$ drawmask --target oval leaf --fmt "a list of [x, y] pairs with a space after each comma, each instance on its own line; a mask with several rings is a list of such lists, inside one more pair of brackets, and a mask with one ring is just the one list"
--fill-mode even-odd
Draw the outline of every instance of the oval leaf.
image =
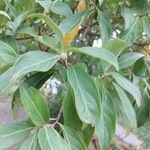
[[97, 119], [99, 115], [100, 105], [100, 101], [95, 84], [91, 77], [82, 69], [79, 66], [75, 67], [71, 66], [67, 71], [67, 73], [68, 79], [73, 89], [75, 97], [75, 100], [76, 108], [78, 112], [80, 118], [83, 122], [88, 123], [95, 124], [95, 122]]
[[22, 85], [20, 88], [20, 92], [21, 100], [23, 104], [26, 111], [31, 118], [31, 119], [35, 125], [40, 126], [46, 123], [47, 121], [48, 123], [49, 117], [49, 112], [48, 105], [42, 96], [39, 91], [34, 88], [29, 88], [29, 89], [25, 86], [27, 85]]

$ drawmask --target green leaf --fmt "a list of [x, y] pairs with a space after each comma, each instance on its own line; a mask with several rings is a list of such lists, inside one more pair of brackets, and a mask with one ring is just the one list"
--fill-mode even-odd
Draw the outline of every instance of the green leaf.
[[142, 32], [142, 27], [143, 29], [141, 20], [137, 17], [129, 28], [123, 32], [122, 32], [120, 36], [122, 40], [123, 39], [126, 43], [126, 47], [129, 47], [130, 46], [138, 39]]
[[147, 35], [150, 39], [150, 27], [149, 29], [150, 25], [150, 17], [144, 17], [143, 20], [143, 26], [144, 30], [143, 28], [145, 34], [147, 34]]
[[19, 150], [36, 150], [37, 138], [37, 133], [33, 133], [31, 136], [26, 139], [20, 147]]
[[80, 130], [82, 126], [82, 122], [80, 120], [75, 107], [75, 103], [74, 94], [72, 90], [70, 85], [67, 85], [67, 89], [65, 97], [63, 101], [63, 113], [64, 121], [64, 125], [72, 128], [76, 130]]
[[15, 57], [17, 56], [17, 54], [15, 50], [6, 43], [2, 41], [0, 41], [0, 57], [2, 54], [6, 54], [11, 55]]
[[140, 106], [141, 102], [141, 93], [138, 87], [134, 84], [125, 78], [121, 75], [115, 72], [113, 72], [112, 75], [113, 77], [116, 81], [121, 87], [132, 95], [135, 99], [138, 106]]
[[75, 67], [71, 66], [67, 71], [67, 73], [68, 79], [73, 89], [75, 97], [75, 102], [77, 111], [79, 116], [82, 121], [86, 123], [95, 124], [95, 121], [98, 119], [100, 110], [100, 102], [99, 95], [97, 91], [97, 89], [93, 80], [85, 71], [78, 66]]
[[81, 13], [76, 13], [67, 17], [60, 23], [59, 27], [63, 34], [65, 35], [71, 31], [78, 25], [79, 25], [83, 18], [84, 16], [85, 18], [85, 12], [79, 12]]
[[122, 15], [125, 21], [125, 29], [131, 28], [130, 27], [134, 21], [135, 15], [134, 17], [134, 12], [130, 9], [126, 7], [122, 7], [121, 12]]
[[24, 85], [23, 85], [21, 86], [20, 87], [20, 92], [21, 100], [26, 111], [31, 118], [31, 119], [35, 125], [40, 126], [46, 123], [47, 121], [48, 123], [49, 117], [49, 110], [48, 105], [39, 91], [34, 88], [29, 88]]
[[101, 150], [107, 150], [109, 146], [109, 145], [111, 142], [115, 132], [116, 119], [116, 115], [114, 107], [111, 101], [112, 100], [110, 96], [110, 95], [107, 94], [103, 87], [101, 91], [102, 95], [102, 100], [101, 113], [99, 119], [98, 118], [96, 126], [95, 129], [96, 127], [96, 132], [98, 136], [98, 139]]
[[[46, 72], [39, 72], [32, 75], [23, 82], [29, 86], [27, 87], [33, 87], [37, 89], [40, 89], [43, 84], [52, 76], [53, 72], [54, 71], [50, 71]], [[11, 107], [13, 112], [13, 116], [16, 120], [17, 119], [17, 115], [18, 111], [21, 106], [21, 101], [20, 97], [19, 88], [16, 88], [18, 89], [14, 92], [11, 104]]]
[[126, 68], [132, 65], [139, 59], [145, 56], [144, 55], [144, 54], [136, 52], [128, 52], [130, 53], [126, 53], [119, 58], [118, 60], [119, 64], [119, 68], [121, 69]]
[[73, 129], [69, 127], [65, 126], [62, 126], [61, 124], [62, 131], [63, 129], [63, 134], [64, 138], [67, 142], [68, 144], [68, 148], [69, 146], [68, 150], [88, 150], [88, 148], [86, 147], [84, 142], [80, 135]]
[[122, 40], [118, 38], [117, 38], [115, 39], [114, 39], [108, 42], [104, 47], [106, 49], [112, 52], [114, 55], [119, 56], [121, 53], [125, 48], [125, 42]]
[[0, 93], [2, 93], [4, 92], [16, 83], [18, 79], [19, 79], [25, 75], [31, 72], [38, 71], [45, 72], [47, 71], [54, 66], [54, 65], [59, 59], [59, 55], [52, 54], [44, 52], [38, 51], [30, 51], [32, 52], [28, 52], [22, 55], [14, 65], [13, 67], [12, 67], [7, 71], [3, 73], [0, 77], [0, 82], [3, 84], [0, 84]]
[[114, 105], [116, 106], [116, 110], [118, 110], [120, 116], [122, 121], [124, 122], [125, 128], [126, 126], [129, 130], [134, 129], [137, 127], [137, 123], [136, 116], [134, 109], [132, 106], [132, 105], [128, 97], [124, 91], [125, 90], [123, 90], [115, 83], [113, 83], [114, 86], [116, 90], [119, 97], [119, 100], [118, 98], [113, 96], [114, 98]]
[[119, 70], [118, 62], [117, 61], [117, 57], [111, 52], [102, 48], [87, 47], [80, 47], [82, 48], [78, 48], [75, 50], [80, 52], [91, 56], [94, 57], [101, 59], [109, 63], [115, 67], [117, 71], [118, 70]]
[[67, 4], [62, 2], [57, 1], [55, 2], [54, 3], [50, 8], [51, 11], [57, 14], [64, 16], [68, 16], [73, 14], [71, 9]]
[[0, 125], [0, 148], [3, 149], [7, 148], [13, 145], [18, 142], [24, 137], [28, 134], [30, 133], [30, 131], [34, 128], [25, 123], [12, 123], [10, 124], [6, 124]]
[[3, 35], [5, 36], [1, 36], [0, 39], [2, 41], [9, 45], [12, 49], [14, 49], [17, 54], [19, 54], [19, 52], [16, 39], [15, 38], [15, 37], [7, 35]]
[[42, 13], [36, 13], [29, 16], [32, 17], [36, 17], [42, 19], [47, 23], [48, 27], [54, 31], [58, 37], [60, 41], [62, 47], [63, 49], [64, 41], [64, 37], [60, 29], [59, 28], [53, 21], [49, 16], [41, 14]]
[[35, 71], [47, 72], [45, 71], [47, 71], [54, 66], [54, 65], [59, 59], [59, 55], [57, 55], [49, 53], [38, 51], [31, 51], [26, 53], [21, 56], [20, 57], [13, 67], [13, 70], [14, 74], [12, 76], [12, 80], [18, 79], [19, 78], [23, 76], [28, 73]]
[[66, 142], [64, 140], [55, 129], [51, 128], [44, 127], [40, 129], [38, 135], [38, 139], [40, 144], [41, 150], [64, 150], [68, 149]]
[[98, 19], [100, 27], [102, 40], [103, 45], [105, 45], [110, 39], [112, 33], [112, 29], [110, 21], [107, 15], [103, 12], [99, 10], [98, 11]]

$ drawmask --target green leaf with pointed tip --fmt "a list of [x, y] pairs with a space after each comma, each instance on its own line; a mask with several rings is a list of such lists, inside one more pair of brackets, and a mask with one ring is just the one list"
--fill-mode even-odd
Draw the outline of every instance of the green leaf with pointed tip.
[[31, 119], [36, 126], [40, 126], [44, 124], [46, 124], [47, 121], [48, 123], [49, 117], [49, 110], [48, 105], [41, 94], [40, 91], [39, 91], [34, 88], [31, 88], [27, 89], [29, 88], [25, 85], [21, 85], [23, 86], [20, 86], [20, 92], [21, 100], [26, 111], [31, 118]]
[[98, 136], [98, 139], [101, 150], [107, 150], [110, 144], [115, 133], [116, 123], [116, 113], [113, 105], [112, 102], [111, 96], [109, 94], [104, 88], [100, 89], [102, 98], [102, 100], [101, 113], [99, 119], [98, 118], [97, 123], [95, 127], [96, 128], [96, 132]]
[[121, 69], [126, 68], [132, 65], [138, 60], [143, 57], [144, 57], [144, 54], [136, 52], [128, 52], [130, 53], [126, 53], [119, 58], [118, 60], [119, 64], [119, 68]]
[[5, 149], [13, 145], [23, 139], [26, 135], [30, 133], [30, 131], [34, 128], [25, 123], [9, 123], [11, 124], [6, 124], [0, 125], [0, 147], [1, 149]]
[[[33, 87], [37, 89], [40, 89], [41, 87], [52, 75], [54, 73], [53, 70], [51, 70], [47, 72], [40, 72], [33, 74], [23, 82], [29, 86], [27, 87]], [[19, 90], [19, 88], [16, 88], [18, 89], [14, 92], [13, 97], [11, 103], [11, 108], [13, 112], [13, 116], [16, 120], [18, 116], [17, 117], [18, 113], [17, 115], [19, 108], [20, 108], [22, 103], [21, 102]]]
[[141, 93], [138, 87], [134, 84], [125, 78], [121, 75], [115, 72], [113, 72], [111, 73], [113, 77], [116, 81], [121, 87], [132, 95], [136, 101], [137, 105], [140, 106], [141, 102]]
[[16, 63], [15, 63], [13, 67], [12, 67], [7, 71], [3, 73], [0, 77], [0, 81], [2, 84], [0, 86], [0, 93], [2, 93], [4, 92], [17, 82], [17, 80], [21, 78], [25, 75], [31, 72], [38, 71], [45, 72], [52, 68], [59, 59], [59, 55], [52, 54], [44, 52], [38, 51], [30, 51], [32, 52], [28, 52], [20, 56], [20, 57]]
[[69, 127], [65, 126], [62, 126], [61, 124], [61, 126], [63, 133], [64, 139], [67, 141], [68, 145], [68, 150], [88, 150], [88, 149], [85, 144], [83, 140], [80, 135], [76, 132], [77, 131]]
[[111, 52], [102, 48], [87, 47], [80, 47], [82, 48], [78, 48], [75, 50], [85, 54], [89, 55], [93, 57], [101, 59], [109, 63], [115, 67], [117, 71], [118, 69], [119, 71], [119, 66], [117, 61], [117, 57]]
[[[115, 83], [113, 83], [114, 86], [116, 90], [119, 97], [119, 98], [115, 96], [113, 96], [114, 98], [114, 102], [113, 100], [115, 107], [116, 105], [116, 110], [118, 110], [120, 116], [122, 121], [123, 121], [124, 124], [127, 129], [132, 130], [132, 129], [136, 129], [137, 125], [136, 115], [133, 107], [132, 106], [132, 105], [127, 95], [122, 88], [121, 88]], [[116, 93], [115, 94], [116, 96]]]
[[36, 13], [29, 16], [32, 17], [36, 17], [42, 19], [47, 23], [48, 27], [54, 31], [58, 37], [62, 47], [63, 49], [64, 41], [64, 37], [61, 31], [57, 25], [57, 24], [54, 23], [54, 22], [49, 16], [41, 14], [42, 13]]
[[60, 23], [59, 27], [63, 34], [65, 35], [69, 32], [73, 30], [77, 25], [79, 25], [83, 18], [85, 14], [85, 12], [78, 12], [80, 13], [76, 13], [67, 17]]
[[36, 150], [37, 138], [37, 133], [33, 133], [31, 136], [26, 139], [20, 147], [19, 150]]
[[67, 71], [68, 80], [72, 87], [74, 92], [75, 98], [75, 102], [77, 111], [79, 116], [82, 121], [86, 123], [95, 124], [95, 121], [98, 119], [100, 110], [100, 104], [99, 95], [97, 91], [97, 89], [93, 80], [81, 67], [77, 66], [70, 66]]
[[38, 135], [38, 139], [40, 144], [41, 150], [64, 150], [68, 149], [68, 145], [67, 144], [65, 140], [64, 142], [64, 140], [55, 129], [51, 128], [44, 127], [40, 129]]
[[105, 45], [110, 39], [112, 33], [112, 29], [110, 21], [107, 15], [103, 12], [99, 10], [98, 11], [98, 19], [100, 27], [102, 40], [103, 45]]

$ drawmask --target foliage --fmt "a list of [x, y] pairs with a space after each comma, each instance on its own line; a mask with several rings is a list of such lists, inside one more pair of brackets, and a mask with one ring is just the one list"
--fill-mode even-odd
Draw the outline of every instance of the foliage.
[[[66, 0], [0, 0], [0, 15], [1, 19], [0, 26], [0, 92], [2, 96], [14, 87], [16, 87], [12, 97], [12, 109], [15, 119], [20, 107], [24, 107], [28, 115], [28, 119], [22, 122], [0, 125], [0, 148], [5, 149], [17, 143], [16, 149], [24, 150], [22, 149], [34, 150], [38, 149], [45, 150], [87, 150], [90, 142], [94, 133], [96, 133], [98, 137], [99, 146], [101, 150], [108, 150], [115, 133], [116, 123], [121, 122], [125, 127], [127, 131], [133, 131], [138, 127], [142, 127], [150, 118], [150, 80], [149, 76], [150, 70], [150, 0], [111, 0], [107, 1], [103, 0], [82, 0], [78, 1]], [[54, 98], [51, 93], [50, 102], [42, 95], [40, 89], [50, 77], [56, 78], [61, 81], [61, 86], [58, 90], [58, 93]], [[102, 39], [102, 46], [93, 47], [93, 40]]]

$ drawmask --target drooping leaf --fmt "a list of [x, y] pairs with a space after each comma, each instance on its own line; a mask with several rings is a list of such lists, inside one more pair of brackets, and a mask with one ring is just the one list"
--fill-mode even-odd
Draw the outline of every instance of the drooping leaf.
[[40, 144], [41, 150], [64, 150], [68, 149], [67, 144], [64, 140], [55, 129], [51, 128], [44, 127], [40, 129], [38, 135], [38, 139]]
[[100, 104], [99, 95], [96, 88], [95, 84], [93, 80], [83, 69], [78, 66], [75, 67], [71, 66], [67, 71], [67, 73], [68, 79], [73, 89], [75, 97], [75, 102], [77, 111], [81, 120], [86, 123], [96, 124], [95, 123], [95, 121], [98, 119], [100, 110]]
[[101, 150], [107, 150], [111, 142], [115, 132], [116, 122], [116, 115], [114, 107], [112, 103], [112, 99], [111, 98], [109, 94], [108, 96], [108, 92], [107, 94], [104, 88], [102, 88], [101, 92], [102, 100], [101, 113], [99, 119], [98, 118], [96, 126], [95, 129], [96, 127], [96, 132], [98, 136], [98, 139], [100, 147]]
[[127, 126], [127, 129], [132, 130], [130, 129], [135, 129], [137, 126], [136, 114], [135, 113], [134, 108], [133, 108], [131, 103], [127, 95], [124, 91], [124, 90], [119, 87], [116, 83], [113, 83], [119, 97], [119, 100], [118, 97], [114, 97], [113, 95], [114, 99], [114, 105], [116, 106], [116, 110], [118, 110], [120, 117], [121, 115], [121, 120], [122, 120], [126, 128]]
[[[42, 85], [52, 76], [53, 72], [54, 71], [50, 71], [46, 72], [39, 72], [32, 75], [23, 82], [27, 85], [29, 86], [27, 87], [33, 87], [37, 89], [41, 88]], [[22, 103], [21, 102], [19, 90], [19, 88], [14, 92], [11, 104], [11, 107], [13, 112], [13, 116], [16, 120], [17, 119], [18, 111], [21, 106]]]
[[80, 135], [76, 132], [77, 131], [69, 127], [65, 126], [62, 126], [61, 124], [61, 126], [63, 133], [64, 138], [67, 142], [68, 144], [68, 148], [69, 146], [68, 150], [86, 150], [88, 149], [85, 144], [83, 140]]
[[104, 46], [108, 41], [109, 41], [112, 33], [112, 29], [110, 21], [107, 15], [103, 12], [99, 10], [98, 13], [98, 19], [100, 27], [102, 40]]
[[141, 93], [138, 87], [134, 84], [121, 75], [115, 72], [113, 72], [112, 75], [113, 77], [116, 81], [121, 87], [132, 95], [136, 101], [137, 105], [140, 106], [141, 102]]
[[34, 128], [25, 123], [9, 123], [11, 124], [6, 124], [0, 125], [0, 147], [1, 149], [5, 149], [13, 145], [18, 142], [24, 137], [28, 134], [30, 133], [30, 131]]
[[22, 143], [19, 149], [20, 150], [36, 150], [37, 138], [37, 133], [34, 133], [24, 141], [23, 144]]
[[133, 64], [139, 59], [145, 56], [144, 55], [144, 54], [136, 52], [128, 52], [130, 53], [126, 53], [123, 55], [118, 59], [119, 65], [119, 67], [120, 69], [127, 68], [127, 67], [132, 65]]
[[49, 112], [48, 105], [39, 91], [34, 88], [29, 88], [24, 85], [23, 84], [20, 88], [20, 92], [21, 100], [23, 104], [26, 111], [31, 118], [31, 119], [35, 125], [40, 126], [46, 123], [47, 121], [48, 123], [49, 117]]

